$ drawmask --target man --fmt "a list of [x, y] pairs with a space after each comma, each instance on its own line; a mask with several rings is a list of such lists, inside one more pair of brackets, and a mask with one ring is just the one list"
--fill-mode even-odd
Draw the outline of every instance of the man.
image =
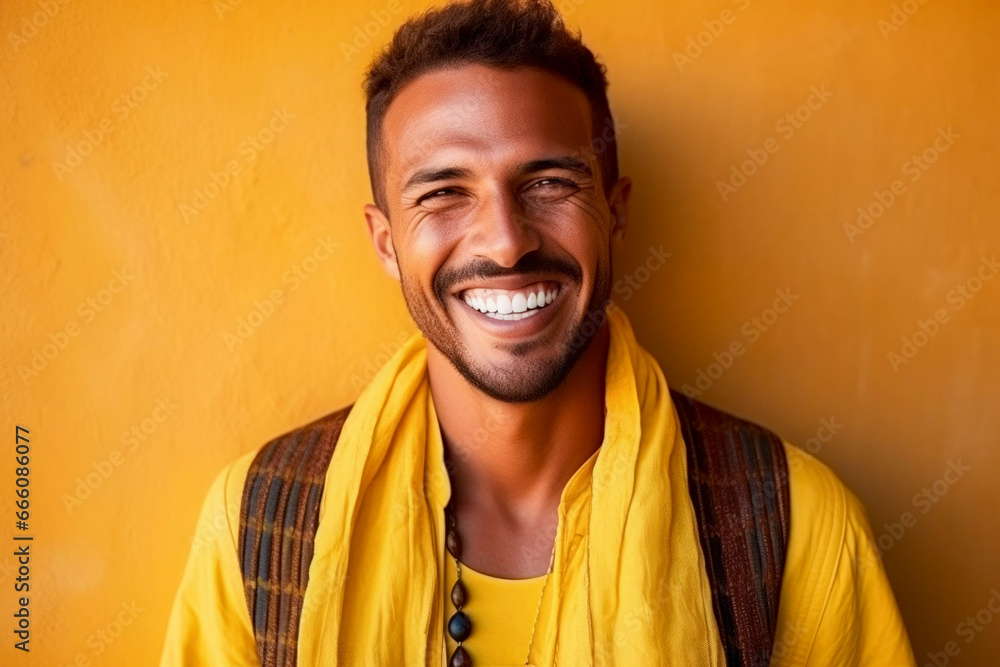
[[366, 84], [369, 164], [374, 200], [364, 211], [377, 258], [400, 286], [418, 330], [351, 406], [286, 435], [230, 464], [210, 490], [169, 626], [162, 665], [646, 665], [913, 665], [911, 649], [859, 502], [824, 465], [763, 429], [672, 394], [657, 363], [636, 341], [626, 317], [609, 302], [613, 256], [625, 237], [631, 181], [619, 175], [604, 69], [546, 1], [490, 0], [444, 6], [405, 23], [371, 67]]

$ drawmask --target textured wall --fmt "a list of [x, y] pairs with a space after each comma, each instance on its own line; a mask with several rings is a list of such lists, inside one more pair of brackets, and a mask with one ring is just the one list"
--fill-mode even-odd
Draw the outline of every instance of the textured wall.
[[[14, 424], [28, 426], [31, 440], [31, 665], [152, 665], [203, 494], [219, 467], [270, 437], [351, 400], [411, 326], [397, 289], [374, 262], [360, 211], [369, 196], [363, 149], [362, 70], [376, 47], [418, 2], [331, 3], [7, 0], [0, 15], [0, 177], [3, 428], [7, 431], [0, 500], [5, 545], [14, 531]], [[739, 1], [561, 0], [563, 8], [609, 65], [624, 170], [636, 178], [630, 248], [619, 260], [616, 296], [673, 384], [703, 392], [703, 399], [766, 424], [830, 463], [866, 502], [921, 663], [954, 642], [950, 665], [982, 665], [1000, 654], [1000, 618], [975, 630], [959, 624], [985, 607], [1000, 582], [1000, 523], [996, 511], [1000, 302], [997, 164], [1000, 86], [996, 4], [985, 0], [776, 3]], [[0, 547], [0, 663], [29, 664], [10, 639], [16, 571], [13, 547]]]

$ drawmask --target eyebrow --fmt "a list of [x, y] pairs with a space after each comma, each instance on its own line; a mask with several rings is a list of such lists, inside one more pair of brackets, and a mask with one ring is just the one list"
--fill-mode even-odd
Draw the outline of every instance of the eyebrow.
[[[571, 156], [562, 156], [564, 157], [545, 158], [528, 162], [520, 166], [517, 171], [518, 175], [525, 175], [549, 169], [562, 169], [577, 173], [584, 176], [593, 177], [592, 168], [584, 161]], [[444, 180], [464, 178], [471, 176], [471, 170], [459, 167], [436, 168], [418, 170], [407, 181], [403, 188], [403, 193], [415, 187]]]
[[419, 170], [409, 178], [403, 188], [403, 193], [417, 186], [432, 183], [443, 180], [465, 178], [472, 174], [468, 169], [456, 167], [449, 167], [440, 169], [427, 169]]
[[525, 164], [518, 170], [520, 175], [524, 175], [549, 169], [561, 169], [577, 173], [584, 176], [593, 177], [592, 168], [583, 160], [570, 156], [548, 158], [532, 161]]

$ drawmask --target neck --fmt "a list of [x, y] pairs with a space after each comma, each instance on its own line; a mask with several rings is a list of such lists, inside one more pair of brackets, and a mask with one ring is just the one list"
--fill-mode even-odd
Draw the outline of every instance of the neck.
[[452, 464], [452, 503], [459, 508], [459, 514], [478, 515], [526, 529], [548, 521], [558, 506], [562, 490], [570, 478], [600, 446], [603, 439], [604, 423], [606, 361], [609, 344], [609, 330], [606, 322], [596, 334], [564, 382], [549, 395], [536, 402], [513, 404], [495, 400], [470, 385], [437, 349], [428, 344], [428, 370], [431, 390], [447, 456]]

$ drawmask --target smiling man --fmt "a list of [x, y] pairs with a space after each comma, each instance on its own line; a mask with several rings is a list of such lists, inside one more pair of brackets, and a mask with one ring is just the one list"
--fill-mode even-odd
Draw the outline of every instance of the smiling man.
[[860, 503], [824, 465], [763, 428], [671, 392], [657, 363], [637, 342], [626, 316], [610, 302], [614, 257], [625, 237], [631, 181], [619, 173], [604, 69], [546, 1], [489, 0], [446, 5], [405, 23], [368, 71], [368, 155], [374, 202], [363, 210], [376, 255], [387, 273], [398, 281], [418, 330], [352, 404], [241, 457], [220, 474], [209, 493], [168, 629], [162, 665], [639, 665], [913, 665], [913, 656]]

